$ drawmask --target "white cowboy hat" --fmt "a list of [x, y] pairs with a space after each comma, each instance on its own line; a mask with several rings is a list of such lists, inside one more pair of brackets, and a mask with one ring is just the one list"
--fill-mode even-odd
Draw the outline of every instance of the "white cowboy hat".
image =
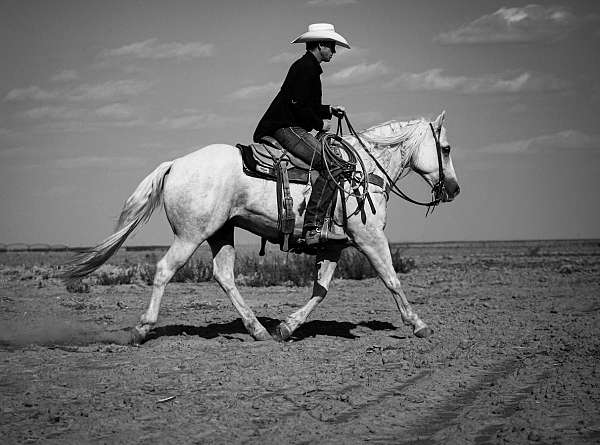
[[299, 36], [290, 43], [301, 43], [309, 41], [333, 41], [343, 47], [350, 49], [350, 47], [346, 39], [339, 34], [335, 32], [334, 26], [332, 24], [322, 23], [308, 25], [308, 31]]

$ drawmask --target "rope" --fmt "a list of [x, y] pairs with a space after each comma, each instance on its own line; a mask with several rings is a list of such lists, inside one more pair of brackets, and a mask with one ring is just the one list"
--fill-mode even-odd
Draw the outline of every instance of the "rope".
[[[325, 134], [321, 140], [323, 164], [330, 178], [334, 180], [336, 187], [344, 193], [343, 181], [339, 181], [340, 176], [345, 181], [349, 182], [354, 195], [362, 199], [368, 191], [368, 175], [363, 161], [354, 147], [353, 147], [337, 134]], [[344, 159], [340, 154], [340, 148], [344, 151], [348, 159]], [[357, 195], [358, 191], [362, 186], [363, 192]], [[356, 170], [357, 164], [360, 164], [360, 170]], [[333, 172], [338, 170], [338, 174]]]
[[[356, 149], [342, 138], [343, 134], [342, 121], [346, 123], [349, 133], [353, 135], [387, 180], [389, 185], [389, 191], [407, 201], [416, 205], [427, 207], [426, 217], [433, 212], [437, 205], [441, 203], [441, 196], [444, 190], [444, 175], [438, 138], [432, 125], [430, 125], [435, 140], [438, 159], [439, 179], [431, 191], [433, 199], [429, 202], [422, 202], [414, 199], [405, 194], [396, 183], [397, 179], [392, 179], [378, 160], [370, 151], [350, 122], [347, 114], [343, 113], [338, 119], [336, 135], [327, 133], [320, 137], [323, 163], [329, 177], [340, 192], [343, 201], [346, 193], [343, 182], [348, 181], [353, 196], [355, 196], [359, 205], [350, 217], [362, 211], [366, 199], [370, 199], [368, 190], [369, 176], [362, 158]], [[339, 153], [341, 147], [349, 159], [344, 159]], [[360, 170], [356, 169], [357, 163], [360, 163]], [[332, 172], [336, 169], [339, 173]]]
[[[432, 194], [435, 194], [431, 202], [422, 202], [412, 199], [402, 191], [393, 179], [389, 176], [387, 172], [374, 155], [369, 150], [364, 143], [357, 132], [355, 131], [348, 118], [347, 114], [344, 114], [345, 121], [351, 135], [353, 135], [358, 141], [364, 150], [371, 158], [389, 182], [391, 192], [407, 201], [417, 205], [428, 207], [426, 215], [428, 215], [441, 201], [441, 199], [436, 197], [435, 193], [438, 188], [443, 187], [443, 184], [439, 187], [440, 181], [432, 190]], [[442, 175], [443, 171], [440, 163], [440, 179], [443, 181]], [[436, 148], [439, 143], [434, 131], [434, 137], [436, 140]], [[338, 123], [338, 128], [340, 128], [340, 123]], [[438, 150], [438, 157], [439, 155], [439, 148]]]

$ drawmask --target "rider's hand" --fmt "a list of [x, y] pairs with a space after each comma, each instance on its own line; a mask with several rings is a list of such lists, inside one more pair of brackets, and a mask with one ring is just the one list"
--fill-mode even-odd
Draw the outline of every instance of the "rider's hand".
[[323, 120], [323, 127], [321, 131], [323, 131], [327, 132], [331, 130], [331, 122], [328, 120]]
[[336, 106], [331, 106], [331, 111], [333, 116], [340, 118], [344, 116], [346, 111], [344, 106], [334, 105]]

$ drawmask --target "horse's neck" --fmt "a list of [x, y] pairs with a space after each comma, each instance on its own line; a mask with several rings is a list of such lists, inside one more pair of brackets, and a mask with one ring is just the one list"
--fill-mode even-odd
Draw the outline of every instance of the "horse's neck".
[[378, 164], [382, 167], [390, 178], [395, 182], [403, 173], [411, 170], [413, 155], [419, 146], [409, 146], [402, 142], [398, 142], [387, 144], [375, 142], [367, 129], [366, 132], [358, 133], [370, 154], [364, 152], [364, 149], [354, 136], [349, 141], [359, 152], [370, 173], [380, 169], [372, 159], [371, 155], [376, 159]]

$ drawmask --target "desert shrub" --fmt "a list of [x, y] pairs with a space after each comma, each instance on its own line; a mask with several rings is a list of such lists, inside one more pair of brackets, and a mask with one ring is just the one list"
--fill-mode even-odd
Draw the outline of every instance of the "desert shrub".
[[[192, 259], [178, 270], [171, 280], [171, 282], [204, 282], [212, 280], [212, 262], [207, 262], [200, 260]], [[152, 286], [156, 269], [156, 265], [147, 263], [137, 264], [137, 275], [141, 281]]]
[[395, 271], [401, 273], [408, 273], [416, 267], [415, 259], [408, 257], [402, 257], [400, 250], [392, 250], [391, 255], [392, 253], [392, 261]]
[[154, 264], [144, 263], [142, 264], [138, 264], [137, 268], [139, 277], [141, 281], [142, 281], [148, 285], [152, 285], [155, 273], [156, 268]]
[[134, 281], [136, 274], [136, 267], [129, 267], [123, 268], [119, 267], [113, 269], [109, 271], [104, 270], [96, 274], [96, 283], [100, 285], [113, 285], [130, 284]]
[[[280, 252], [273, 252], [264, 257], [260, 257], [256, 252], [247, 252], [238, 256], [235, 266], [236, 284], [256, 287], [276, 285], [299, 286], [310, 285], [314, 278], [314, 268], [315, 256], [288, 254]], [[141, 281], [149, 285], [153, 284], [156, 267], [154, 263], [143, 262], [136, 264], [129, 263], [125, 266], [109, 266], [96, 272], [94, 283], [100, 285], [111, 285], [128, 284]], [[354, 248], [350, 248], [343, 251], [335, 273], [337, 278], [358, 280], [375, 277], [376, 274], [366, 257]], [[171, 282], [191, 282], [195, 283], [210, 281], [213, 276], [213, 268], [211, 259], [193, 258], [176, 272]], [[415, 261], [411, 258], [403, 257], [398, 249], [392, 251], [393, 266], [398, 273], [407, 273], [415, 268]], [[146, 260], [152, 261], [156, 258], [146, 256]]]
[[354, 279], [358, 280], [362, 279], [375, 277], [376, 274], [366, 257], [355, 249], [347, 249], [342, 252], [340, 260], [336, 269], [336, 276], [345, 279]]
[[305, 286], [313, 281], [314, 271], [314, 257], [306, 255], [285, 255], [277, 254], [264, 257], [260, 257], [256, 253], [239, 258], [236, 263], [237, 279], [239, 284], [250, 286], [265, 286], [276, 285]]
[[[336, 273], [336, 277], [347, 279], [362, 279], [375, 277], [376, 273], [365, 256], [354, 249], [346, 249], [342, 254]], [[393, 268], [399, 273], [407, 273], [414, 269], [416, 265], [414, 259], [407, 257], [402, 257], [400, 249], [392, 249], [391, 251]]]
[[171, 281], [174, 282], [204, 282], [212, 280], [212, 262], [207, 265], [204, 261], [192, 259], [178, 270]]
[[558, 270], [560, 274], [567, 275], [571, 274], [577, 271], [576, 267], [574, 265], [570, 264], [562, 264], [559, 268], [559, 270]]
[[[256, 254], [244, 255], [236, 260], [236, 280], [239, 284], [251, 286], [265, 286], [276, 285], [303, 286], [311, 284], [314, 278], [314, 267], [315, 257], [307, 255], [287, 255], [278, 253], [261, 258]], [[355, 249], [347, 249], [343, 251], [335, 273], [336, 277], [344, 279], [362, 279], [375, 277], [376, 273], [365, 256]], [[400, 250], [396, 250], [391, 252], [394, 268], [401, 273], [408, 273], [416, 267], [414, 259], [401, 256]]]
[[90, 287], [88, 283], [85, 283], [81, 280], [75, 280], [67, 283], [66, 288], [66, 290], [70, 293], [89, 293], [90, 291]]

